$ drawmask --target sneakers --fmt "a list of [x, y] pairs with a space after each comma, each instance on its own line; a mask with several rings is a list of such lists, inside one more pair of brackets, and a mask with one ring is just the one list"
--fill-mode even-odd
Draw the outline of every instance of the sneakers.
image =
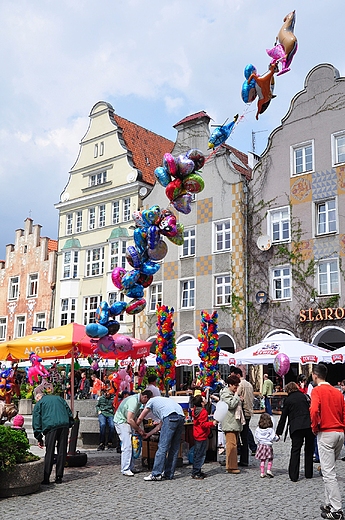
[[196, 480], [203, 480], [205, 477], [204, 476], [200, 474], [195, 474], [197, 475], [191, 475], [192, 478]]
[[261, 473], [260, 476], [261, 478], [265, 478], [266, 477], [265, 473]]
[[123, 475], [126, 476], [130, 477], [134, 476], [134, 473], [130, 470], [125, 470], [127, 471], [123, 471]]
[[110, 450], [114, 449], [113, 448], [113, 447], [112, 443], [108, 443], [107, 445], [107, 449]]
[[331, 511], [331, 507], [330, 504], [326, 504], [328, 505], [322, 505], [321, 504], [320, 509], [322, 513], [327, 513]]
[[151, 474], [145, 477], [144, 478], [145, 481], [160, 481], [162, 480], [162, 476], [160, 475], [155, 476]]
[[322, 518], [332, 520], [344, 520], [343, 510], [335, 511], [331, 511], [330, 509], [327, 513], [326, 511], [321, 513]]
[[266, 473], [269, 478], [274, 478], [274, 474], [269, 470], [268, 469]]
[[98, 446], [97, 451], [103, 451], [105, 448], [104, 444], [102, 443]]

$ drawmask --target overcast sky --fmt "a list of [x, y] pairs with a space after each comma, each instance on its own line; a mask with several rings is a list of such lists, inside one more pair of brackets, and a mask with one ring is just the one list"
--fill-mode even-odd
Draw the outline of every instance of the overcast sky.
[[[0, 160], [0, 259], [5, 257], [5, 245], [14, 241], [14, 230], [24, 226], [24, 220], [29, 216], [42, 227], [42, 235], [57, 238], [57, 212], [54, 207], [67, 182], [69, 172], [78, 154], [80, 141], [87, 130], [90, 110], [99, 100], [110, 102], [118, 114], [172, 140], [177, 136], [173, 125], [188, 114], [204, 109], [218, 125], [238, 113], [244, 116], [228, 143], [245, 152], [252, 149], [252, 131], [256, 132], [256, 152], [261, 153], [265, 147], [268, 135], [278, 125], [288, 109], [291, 98], [303, 88], [306, 75], [317, 64], [327, 62], [337, 67], [341, 75], [345, 75], [344, 31], [345, 13], [343, 0], [305, 0], [293, 3], [285, 0], [121, 0], [58, 0], [2, 0], [0, 7], [1, 30], [0, 37], [1, 75]], [[265, 49], [272, 47], [285, 15], [296, 8], [295, 32], [299, 47], [289, 73], [276, 78], [275, 98], [265, 113], [255, 120], [256, 101], [247, 107], [240, 96], [245, 64], [254, 63], [260, 75], [266, 72], [269, 60]]]

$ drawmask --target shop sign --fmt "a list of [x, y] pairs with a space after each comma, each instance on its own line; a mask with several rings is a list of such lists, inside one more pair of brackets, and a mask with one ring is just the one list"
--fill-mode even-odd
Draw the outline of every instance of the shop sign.
[[177, 359], [176, 362], [176, 366], [186, 365], [189, 366], [193, 365], [192, 359]]
[[317, 309], [315, 310], [311, 308], [307, 309], [300, 309], [300, 322], [326, 321], [327, 320], [341, 320], [345, 318], [345, 308], [340, 307], [336, 308], [331, 308]]

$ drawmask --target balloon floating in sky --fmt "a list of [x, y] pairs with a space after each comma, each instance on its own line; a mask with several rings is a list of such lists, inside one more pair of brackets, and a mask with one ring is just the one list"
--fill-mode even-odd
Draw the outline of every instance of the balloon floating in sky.
[[225, 143], [234, 129], [234, 128], [239, 116], [240, 115], [236, 114], [231, 122], [215, 128], [210, 137], [208, 144], [208, 148], [211, 149], [219, 146]]
[[256, 72], [252, 72], [247, 81], [249, 86], [251, 81], [255, 80], [255, 88], [258, 94], [259, 100], [258, 98], [256, 119], [266, 110], [268, 105], [273, 97], [274, 79], [274, 74], [279, 70], [274, 60], [269, 66], [269, 70], [264, 74], [260, 77]]
[[267, 54], [272, 58], [272, 61], [280, 61], [282, 67], [277, 76], [281, 75], [289, 71], [292, 60], [297, 51], [298, 47], [297, 39], [294, 33], [294, 29], [296, 18], [295, 11], [293, 11], [287, 15], [286, 15], [283, 21], [284, 22], [277, 36], [275, 46], [271, 49], [266, 50]]

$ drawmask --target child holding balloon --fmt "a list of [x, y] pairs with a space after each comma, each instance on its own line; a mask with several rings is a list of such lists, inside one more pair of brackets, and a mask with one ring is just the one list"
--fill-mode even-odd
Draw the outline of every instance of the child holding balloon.
[[207, 411], [205, 408], [205, 401], [202, 395], [198, 395], [193, 398], [193, 407], [192, 412], [193, 422], [194, 448], [192, 478], [198, 480], [203, 480], [206, 475], [201, 470], [205, 460], [206, 454], [208, 436], [212, 427], [217, 425], [217, 420], [209, 421]]
[[[279, 440], [279, 438], [276, 434], [273, 428], [273, 423], [271, 417], [267, 412], [263, 412], [260, 417], [258, 426], [255, 432], [255, 439], [257, 442], [257, 450], [255, 456], [256, 459], [260, 460], [260, 470], [261, 472], [260, 477], [263, 478], [267, 475], [269, 477], [273, 479], [274, 475], [271, 470], [273, 462], [273, 450], [272, 443]], [[265, 464], [267, 461], [267, 471], [265, 475]]]

